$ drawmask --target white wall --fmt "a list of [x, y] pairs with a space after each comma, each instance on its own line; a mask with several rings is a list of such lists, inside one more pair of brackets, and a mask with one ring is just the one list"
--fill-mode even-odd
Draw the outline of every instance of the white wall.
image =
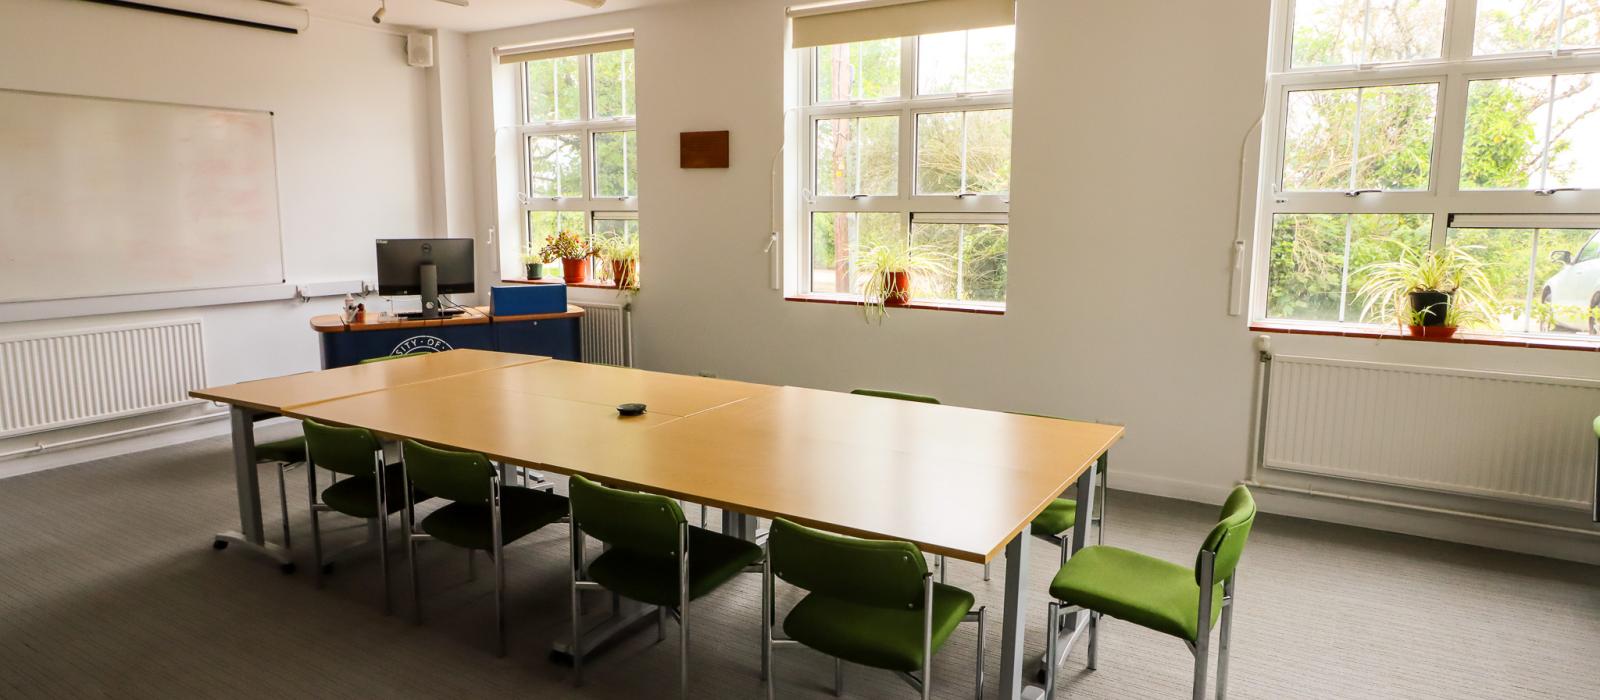
[[[489, 221], [499, 213], [493, 168], [493, 47], [623, 29], [636, 31], [643, 279], [634, 317], [638, 361], [646, 368], [842, 390], [866, 385], [932, 394], [952, 403], [1116, 422], [1128, 425], [1128, 438], [1111, 456], [1117, 487], [1215, 502], [1248, 473], [1256, 365], [1247, 318], [1228, 315], [1231, 251], [1240, 204], [1241, 153], [1246, 154], [1243, 221], [1250, 226], [1259, 136], [1251, 129], [1262, 108], [1269, 2], [1236, 0], [1203, 3], [1019, 0], [1009, 307], [1004, 317], [897, 309], [882, 327], [866, 325], [855, 307], [788, 302], [768, 285], [769, 169], [784, 139], [784, 0], [696, 0], [655, 8], [469, 35], [478, 220]], [[1278, 352], [1576, 376], [1600, 376], [1591, 353], [1279, 335], [1272, 338]], [[1534, 538], [1524, 529], [1474, 530], [1473, 523], [1419, 523], [1411, 514], [1263, 495], [1264, 502], [1285, 512], [1504, 546]], [[678, 132], [731, 129], [732, 165], [728, 170], [680, 170], [676, 165]]]
[[[0, 87], [274, 111], [285, 267], [289, 283], [375, 278], [374, 238], [433, 235], [436, 231], [426, 72], [404, 64], [404, 39], [389, 31], [314, 18], [308, 32], [295, 36], [88, 3], [57, 0], [0, 0]], [[305, 303], [282, 301], [0, 325], [0, 338], [162, 318], [203, 318], [209, 379], [217, 384], [316, 369], [319, 365], [317, 339], [306, 323], [312, 315], [335, 311], [337, 298]], [[109, 425], [0, 442], [1, 451], [170, 418], [155, 416]], [[0, 239], [48, 232], [0, 231]], [[446, 84], [446, 98], [460, 102], [459, 88]], [[470, 235], [470, 209], [464, 227], [459, 235]]]

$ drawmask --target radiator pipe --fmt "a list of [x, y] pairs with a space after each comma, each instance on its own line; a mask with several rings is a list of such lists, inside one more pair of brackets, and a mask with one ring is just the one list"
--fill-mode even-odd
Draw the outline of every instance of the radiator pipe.
[[104, 440], [167, 428], [205, 420], [214, 420], [225, 418], [228, 414], [224, 412], [215, 412], [144, 426], [137, 427], [50, 443], [39, 442], [31, 447], [0, 453], [0, 460], [31, 454], [38, 454], [68, 446]]
[[1251, 480], [1245, 483], [1249, 488], [1281, 492], [1317, 498], [1339, 500], [1398, 509], [1461, 517], [1501, 524], [1547, 530], [1593, 537], [1600, 536], [1600, 530], [1579, 528], [1548, 524], [1531, 521], [1430, 506], [1419, 505], [1381, 499], [1314, 490], [1314, 489], [1265, 484]]

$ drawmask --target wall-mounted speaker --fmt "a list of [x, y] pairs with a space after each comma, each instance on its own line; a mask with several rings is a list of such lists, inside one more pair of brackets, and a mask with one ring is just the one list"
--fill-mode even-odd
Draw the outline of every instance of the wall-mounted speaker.
[[433, 36], [420, 32], [411, 32], [406, 35], [406, 42], [407, 64], [412, 67], [425, 68], [431, 68], [434, 64], [434, 51]]

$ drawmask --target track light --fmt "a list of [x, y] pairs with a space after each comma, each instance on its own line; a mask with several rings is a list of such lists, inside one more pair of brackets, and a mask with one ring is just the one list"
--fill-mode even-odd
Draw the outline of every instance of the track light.
[[386, 0], [380, 0], [380, 6], [373, 14], [371, 19], [376, 24], [381, 24], [382, 20], [386, 13]]

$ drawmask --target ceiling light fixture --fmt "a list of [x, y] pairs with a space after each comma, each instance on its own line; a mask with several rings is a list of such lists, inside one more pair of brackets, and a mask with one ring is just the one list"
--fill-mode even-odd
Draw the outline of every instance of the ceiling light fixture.
[[386, 0], [380, 0], [380, 6], [374, 13], [371, 18], [375, 24], [380, 24], [382, 21], [386, 13]]

